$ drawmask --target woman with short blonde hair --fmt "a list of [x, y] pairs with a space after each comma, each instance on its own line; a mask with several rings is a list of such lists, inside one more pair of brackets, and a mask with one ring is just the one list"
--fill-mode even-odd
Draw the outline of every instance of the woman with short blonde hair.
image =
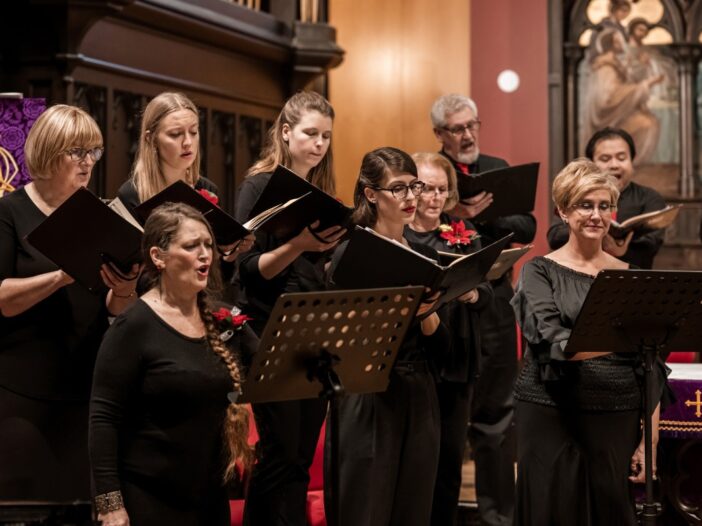
[[41, 114], [27, 136], [25, 158], [33, 181], [0, 199], [0, 500], [77, 501], [89, 499], [90, 493], [87, 436], [88, 399], [95, 355], [108, 323], [108, 314], [117, 315], [135, 300], [136, 267], [133, 275], [124, 280], [106, 264], [101, 267], [107, 293], [94, 294], [79, 284], [26, 241], [26, 236], [58, 208], [76, 191], [87, 186], [93, 169], [103, 152], [102, 136], [96, 122], [82, 109], [66, 105], [54, 105]]

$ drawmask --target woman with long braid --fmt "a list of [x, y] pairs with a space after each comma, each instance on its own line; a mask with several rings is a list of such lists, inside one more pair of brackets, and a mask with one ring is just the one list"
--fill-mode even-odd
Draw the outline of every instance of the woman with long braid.
[[230, 524], [228, 500], [223, 482], [232, 475], [235, 462], [240, 459], [247, 465], [253, 456], [247, 444], [248, 413], [244, 407], [227, 403], [227, 393], [239, 390], [240, 374], [236, 359], [220, 338], [222, 327], [217, 327], [209, 306], [210, 293], [219, 283], [218, 256], [210, 226], [200, 213], [186, 205], [169, 203], [156, 209], [146, 222], [143, 243], [147, 291], [131, 309], [117, 319], [108, 331], [98, 354], [90, 410], [90, 449], [96, 492], [96, 507], [104, 526], [168, 524], [183, 526], [224, 526]]

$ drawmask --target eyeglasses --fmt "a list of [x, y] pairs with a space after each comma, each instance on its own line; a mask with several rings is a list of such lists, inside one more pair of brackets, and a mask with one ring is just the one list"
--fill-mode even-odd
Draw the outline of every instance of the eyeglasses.
[[481, 120], [474, 120], [462, 125], [454, 126], [450, 128], [446, 127], [441, 128], [456, 137], [463, 136], [466, 130], [470, 131], [472, 133], [479, 131], [481, 126]]
[[440, 187], [430, 186], [425, 184], [421, 194], [428, 195], [437, 194], [439, 197], [444, 196], [448, 196], [449, 192], [448, 188], [444, 187]]
[[607, 215], [613, 213], [618, 207], [614, 204], [605, 202], [601, 202], [596, 205], [594, 203], [587, 201], [575, 204], [571, 206], [579, 213], [584, 216], [592, 216], [596, 208], [599, 213], [601, 215]]
[[89, 154], [93, 162], [98, 162], [101, 158], [104, 152], [104, 148], [100, 147], [89, 149], [76, 147], [65, 151], [65, 153], [69, 156], [72, 161], [76, 162], [80, 162], [84, 160]]
[[421, 181], [416, 181], [409, 184], [395, 184], [390, 187], [385, 188], [378, 186], [370, 186], [372, 189], [385, 191], [389, 191], [395, 199], [401, 200], [406, 199], [410, 191], [415, 197], [422, 193], [425, 187], [425, 183]]

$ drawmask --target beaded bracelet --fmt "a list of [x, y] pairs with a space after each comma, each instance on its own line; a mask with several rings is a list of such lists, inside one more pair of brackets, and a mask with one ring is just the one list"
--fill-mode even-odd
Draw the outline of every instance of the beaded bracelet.
[[97, 495], [94, 500], [97, 512], [102, 515], [124, 508], [122, 496], [120, 491], [113, 491], [108, 493]]

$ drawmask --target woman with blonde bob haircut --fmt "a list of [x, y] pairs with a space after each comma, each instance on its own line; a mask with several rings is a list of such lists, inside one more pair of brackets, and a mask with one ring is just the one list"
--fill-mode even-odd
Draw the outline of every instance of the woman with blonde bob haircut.
[[[563, 247], [543, 257], [536, 257], [524, 265], [512, 304], [528, 345], [523, 366], [515, 386], [518, 459], [517, 500], [514, 525], [557, 524], [599, 525], [603, 524], [636, 525], [635, 511], [629, 482], [644, 482], [643, 440], [640, 431], [642, 396], [636, 374], [637, 360], [628, 354], [598, 352], [596, 338], [591, 352], [564, 353], [573, 326], [596, 274], [605, 269], [626, 269], [630, 266], [602, 250], [602, 240], [608, 231], [619, 194], [615, 180], [587, 159], [577, 159], [566, 166], [554, 179], [552, 193], [559, 215], [569, 229], [569, 239]], [[663, 393], [665, 374], [662, 362], [657, 367], [658, 400]], [[654, 414], [654, 442], [657, 442], [659, 405]]]
[[124, 279], [107, 265], [102, 265], [101, 276], [108, 290], [107, 294], [94, 294], [80, 285], [26, 241], [26, 236], [67, 200], [75, 191], [88, 185], [93, 167], [103, 154], [102, 136], [96, 122], [81, 108], [56, 104], [41, 114], [28, 134], [25, 147], [25, 159], [33, 181], [0, 199], [0, 467], [0, 500], [69, 501], [85, 500], [90, 494], [87, 442], [87, 413], [94, 358], [108, 324], [108, 314], [117, 315], [136, 299], [134, 292], [136, 272]]

